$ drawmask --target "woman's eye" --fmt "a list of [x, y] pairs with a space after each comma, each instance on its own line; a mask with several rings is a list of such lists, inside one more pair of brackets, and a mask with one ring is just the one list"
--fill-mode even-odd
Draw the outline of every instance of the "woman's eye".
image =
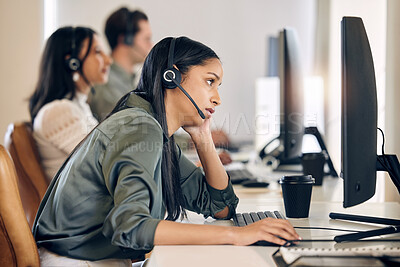
[[211, 85], [215, 82], [214, 81], [213, 79], [209, 79], [211, 80], [207, 80], [207, 83], [210, 85], [208, 86], [213, 86]]
[[97, 54], [101, 54], [102, 53], [102, 49], [98, 47], [95, 47], [94, 52]]

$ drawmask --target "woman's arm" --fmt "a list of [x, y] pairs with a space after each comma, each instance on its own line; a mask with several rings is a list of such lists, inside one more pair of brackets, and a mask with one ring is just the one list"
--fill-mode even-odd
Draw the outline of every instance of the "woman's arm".
[[186, 224], [169, 221], [161, 221], [157, 226], [154, 239], [154, 245], [216, 245], [221, 244], [244, 245], [249, 245], [259, 241], [263, 240], [281, 245], [285, 244], [286, 240], [296, 240], [301, 239], [289, 222], [287, 220], [267, 218], [243, 227], [233, 227], [210, 225], [206, 225]]
[[[215, 148], [210, 129], [210, 122], [208, 119], [199, 127], [186, 127], [185, 129], [190, 135], [194, 143], [203, 168], [204, 170], [207, 183], [212, 187], [216, 189], [221, 190], [225, 189], [228, 185], [228, 177]], [[227, 206], [225, 209], [218, 213], [214, 215], [217, 218], [224, 218], [228, 216], [229, 212], [229, 208]]]
[[226, 188], [228, 184], [228, 177], [226, 172], [221, 162], [210, 134], [206, 134], [204, 135], [196, 135], [192, 136], [192, 138], [204, 170], [207, 182], [209, 185], [216, 189], [221, 190]]

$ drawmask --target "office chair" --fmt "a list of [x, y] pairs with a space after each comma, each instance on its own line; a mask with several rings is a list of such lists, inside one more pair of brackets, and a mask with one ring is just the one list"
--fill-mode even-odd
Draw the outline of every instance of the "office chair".
[[27, 221], [24, 212], [17, 184], [17, 178], [15, 168], [10, 156], [4, 147], [0, 144], [0, 266], [31, 266], [33, 267], [40, 266], [38, 252], [36, 244]]
[[32, 227], [39, 204], [46, 191], [48, 186], [48, 182], [42, 167], [40, 158], [35, 141], [32, 136], [32, 127], [30, 123], [26, 122], [10, 124], [5, 136], [5, 146], [8, 150], [13, 160], [17, 174], [19, 191], [26, 217], [30, 227]]

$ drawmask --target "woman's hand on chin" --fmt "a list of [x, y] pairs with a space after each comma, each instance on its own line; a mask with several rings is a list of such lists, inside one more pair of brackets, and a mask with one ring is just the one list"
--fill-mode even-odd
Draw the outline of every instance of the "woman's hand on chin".
[[186, 126], [182, 127], [191, 137], [194, 143], [198, 142], [199, 141], [206, 141], [210, 139], [212, 140], [211, 132], [210, 127], [210, 119], [206, 118], [204, 121], [201, 125], [197, 126]]

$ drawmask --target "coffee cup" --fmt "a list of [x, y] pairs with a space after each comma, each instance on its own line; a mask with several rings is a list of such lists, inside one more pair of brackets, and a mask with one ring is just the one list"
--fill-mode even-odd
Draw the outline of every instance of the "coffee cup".
[[312, 176], [315, 180], [315, 184], [313, 185], [322, 185], [323, 181], [324, 171], [325, 160], [326, 161], [324, 153], [320, 152], [321, 153], [304, 153], [301, 158], [301, 162], [303, 169], [304, 176], [305, 175], [312, 175]]
[[310, 206], [312, 189], [315, 179], [310, 175], [304, 175], [302, 176], [285, 176], [280, 179], [279, 182], [281, 184], [284, 203], [286, 217], [291, 218], [307, 218], [309, 214], [309, 210]]

